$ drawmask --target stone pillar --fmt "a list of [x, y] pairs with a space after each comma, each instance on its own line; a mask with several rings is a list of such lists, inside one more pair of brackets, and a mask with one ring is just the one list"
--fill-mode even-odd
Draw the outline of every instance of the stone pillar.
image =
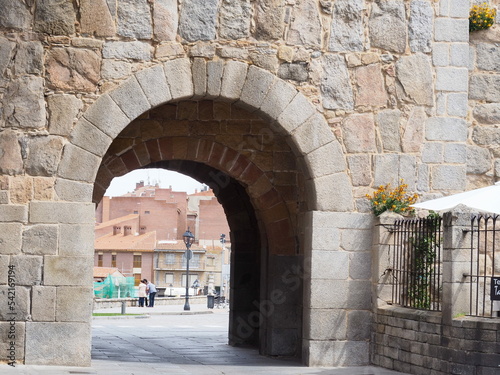
[[369, 364], [369, 343], [372, 321], [371, 306], [371, 251], [373, 214], [369, 214], [315, 211], [310, 211], [302, 217], [305, 239], [305, 258], [303, 346], [303, 362], [309, 366], [360, 366]]
[[373, 234], [372, 257], [372, 297], [374, 300], [373, 308], [375, 313], [377, 308], [384, 305], [388, 302], [392, 301], [392, 287], [391, 280], [393, 276], [392, 270], [393, 264], [392, 256], [394, 251], [391, 247], [393, 240], [392, 228], [395, 222], [403, 218], [402, 216], [391, 212], [387, 212], [376, 218]]
[[442, 256], [443, 268], [443, 283], [442, 302], [443, 322], [450, 326], [454, 316], [469, 312], [470, 294], [470, 287], [464, 275], [470, 274], [471, 261], [470, 258], [471, 234], [470, 230], [471, 224], [471, 212], [463, 206], [458, 206], [454, 211], [445, 213], [443, 217], [444, 232], [443, 233], [443, 252]]

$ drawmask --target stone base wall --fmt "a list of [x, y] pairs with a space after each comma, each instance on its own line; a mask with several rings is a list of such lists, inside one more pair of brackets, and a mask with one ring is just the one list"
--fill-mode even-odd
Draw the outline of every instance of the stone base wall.
[[438, 312], [430, 312], [390, 306], [378, 308], [374, 317], [374, 323], [372, 337], [372, 363], [387, 368], [411, 374], [440, 375], [458, 374], [477, 375], [491, 375], [499, 373], [500, 357], [498, 350], [500, 343], [500, 320], [467, 317], [459, 319], [453, 319], [451, 326], [442, 324], [442, 314]]

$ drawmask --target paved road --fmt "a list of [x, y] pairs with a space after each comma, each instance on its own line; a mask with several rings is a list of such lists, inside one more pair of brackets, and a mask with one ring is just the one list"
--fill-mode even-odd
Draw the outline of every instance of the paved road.
[[[198, 314], [186, 315], [173, 314], [172, 308], [155, 307], [154, 312], [161, 315], [152, 315], [148, 318], [110, 319], [98, 318], [93, 321], [92, 368], [24, 366], [10, 367], [0, 364], [0, 374], [52, 375], [73, 374], [116, 375], [168, 374], [173, 375], [248, 375], [285, 375], [314, 374], [325, 375], [397, 375], [402, 373], [371, 367], [334, 369], [320, 368], [307, 368], [294, 361], [280, 360], [259, 356], [257, 350], [229, 347], [227, 343], [228, 311], [224, 310], [197, 311], [203, 308], [194, 306], [194, 312]], [[126, 312], [134, 312], [137, 308], [131, 308]]]

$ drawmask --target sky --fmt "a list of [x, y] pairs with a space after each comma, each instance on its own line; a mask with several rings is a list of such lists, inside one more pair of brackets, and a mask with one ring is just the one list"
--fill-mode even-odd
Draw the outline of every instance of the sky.
[[172, 186], [173, 191], [184, 191], [190, 194], [194, 193], [196, 188], [199, 192], [203, 186], [203, 184], [187, 176], [176, 172], [163, 169], [137, 169], [123, 176], [114, 178], [111, 183], [105, 194], [107, 196], [119, 196], [133, 191], [137, 183], [143, 180], [146, 186], [148, 184], [153, 185], [159, 183], [160, 187], [165, 188]]

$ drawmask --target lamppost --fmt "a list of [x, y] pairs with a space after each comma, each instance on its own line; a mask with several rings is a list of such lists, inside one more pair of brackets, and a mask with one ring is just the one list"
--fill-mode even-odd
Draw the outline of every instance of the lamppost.
[[185, 244], [186, 248], [186, 254], [185, 252], [187, 262], [186, 271], [186, 282], [185, 303], [184, 308], [185, 312], [190, 310], [189, 299], [189, 260], [190, 260], [192, 256], [192, 252], [190, 248], [193, 243], [195, 239], [194, 235], [190, 232], [189, 228], [189, 226], [187, 230], [183, 235], [183, 240]]

